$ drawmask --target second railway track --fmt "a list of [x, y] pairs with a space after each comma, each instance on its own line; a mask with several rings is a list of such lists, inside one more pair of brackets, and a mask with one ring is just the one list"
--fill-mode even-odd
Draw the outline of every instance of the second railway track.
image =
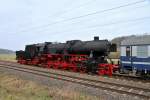
[[5, 68], [19, 71], [29, 73], [40, 76], [56, 79], [69, 82], [75, 83], [89, 87], [90, 87], [106, 90], [119, 93], [124, 94], [135, 96], [142, 98], [147, 99], [149, 100], [150, 98], [150, 89], [145, 88], [137, 87], [126, 85], [121, 84], [117, 83], [105, 82], [105, 81], [89, 79], [88, 78], [84, 78], [73, 76], [57, 73], [50, 72], [46, 71], [41, 71], [43, 70], [36, 69], [25, 67], [19, 67], [19, 65], [7, 64], [0, 64], [0, 68], [1, 67]]

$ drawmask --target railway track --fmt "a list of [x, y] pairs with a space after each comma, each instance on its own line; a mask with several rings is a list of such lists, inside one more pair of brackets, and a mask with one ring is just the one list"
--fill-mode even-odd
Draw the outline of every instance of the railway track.
[[136, 96], [142, 98], [147, 99], [149, 100], [150, 98], [150, 89], [138, 87], [126, 85], [121, 84], [117, 83], [112, 83], [99, 80], [95, 80], [91, 79], [78, 77], [74, 76], [64, 75], [66, 74], [60, 74], [46, 71], [38, 70], [40, 69], [35, 69], [27, 67], [19, 67], [19, 65], [12, 64], [8, 64], [6, 63], [4, 64], [0, 64], [0, 68], [1, 67], [13, 70], [29, 73], [40, 76], [51, 78], [64, 81], [75, 83], [89, 87], [90, 87], [106, 90], [119, 93], [129, 95]]
[[[149, 82], [148, 83], [150, 82], [150, 78], [144, 78], [139, 76], [129, 75], [116, 73], [113, 73], [113, 76], [110, 78], [119, 79], [123, 80], [121, 79], [126, 80], [130, 80], [131, 82], [131, 80], [139, 82], [139, 81], [145, 83]], [[15, 62], [5, 61], [0, 61], [0, 65], [2, 62], [2, 64], [4, 63], [17, 64]], [[92, 76], [96, 76], [98, 75], [92, 74], [87, 74]], [[62, 70], [65, 71], [66, 73], [66, 70]], [[68, 71], [67, 70], [67, 72], [68, 72]], [[106, 77], [107, 77], [107, 76], [106, 75]]]

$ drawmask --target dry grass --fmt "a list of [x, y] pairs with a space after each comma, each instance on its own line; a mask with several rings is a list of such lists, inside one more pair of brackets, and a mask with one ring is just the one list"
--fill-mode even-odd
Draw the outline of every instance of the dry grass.
[[99, 98], [94, 96], [90, 96], [83, 93], [81, 93], [70, 90], [71, 87], [67, 87], [63, 89], [61, 89], [54, 87], [48, 87], [41, 85], [35, 83], [30, 81], [24, 80], [22, 80], [14, 76], [7, 75], [5, 74], [1, 74], [0, 72], [0, 100], [102, 100], [102, 98]]
[[48, 93], [48, 89], [45, 87], [44, 86], [42, 87], [32, 82], [28, 81], [24, 81], [15, 77], [12, 76], [0, 75], [0, 100], [51, 100], [51, 98]]
[[9, 61], [17, 62], [16, 61], [16, 55], [14, 54], [0, 54], [0, 60]]
[[109, 57], [110, 58], [115, 59], [119, 59], [120, 57], [120, 52], [110, 52]]
[[[114, 64], [118, 64], [118, 62], [120, 58], [120, 52], [110, 52], [110, 54], [108, 56], [110, 59], [108, 59], [108, 63], [114, 62], [112, 63]], [[111, 59], [111, 61], [109, 60]]]

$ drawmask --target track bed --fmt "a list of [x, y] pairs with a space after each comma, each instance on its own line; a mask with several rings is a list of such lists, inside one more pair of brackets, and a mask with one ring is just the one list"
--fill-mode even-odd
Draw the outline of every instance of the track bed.
[[28, 73], [34, 74], [39, 76], [52, 78], [55, 79], [64, 81], [78, 84], [83, 85], [87, 87], [89, 87], [106, 90], [108, 91], [115, 92], [128, 95], [134, 96], [147, 99], [150, 98], [150, 87], [149, 83], [143, 83], [139, 81], [137, 84], [137, 82], [124, 80], [122, 81], [121, 79], [109, 78], [108, 77], [106, 78], [99, 76], [93, 76], [84, 74], [76, 73], [71, 72], [61, 71], [50, 69], [40, 68], [31, 66], [16, 64], [18, 63], [6, 62], [0, 62], [0, 67], [6, 68], [8, 69], [15, 70]]

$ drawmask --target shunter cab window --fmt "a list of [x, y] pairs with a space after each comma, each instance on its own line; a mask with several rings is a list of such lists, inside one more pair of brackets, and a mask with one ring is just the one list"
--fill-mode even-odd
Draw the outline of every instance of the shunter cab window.
[[140, 57], [148, 57], [148, 46], [137, 46], [137, 56]]
[[128, 47], [130, 46], [126, 47], [126, 56], [129, 57], [130, 55], [130, 47]]

